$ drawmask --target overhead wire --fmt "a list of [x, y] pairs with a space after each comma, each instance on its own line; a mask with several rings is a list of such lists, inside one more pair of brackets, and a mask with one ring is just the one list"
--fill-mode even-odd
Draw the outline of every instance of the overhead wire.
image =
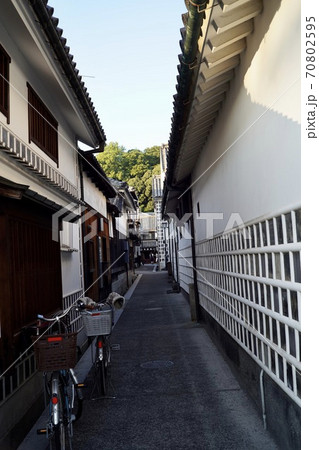
[[51, 330], [54, 325], [61, 319], [67, 315], [71, 310], [79, 299], [83, 298], [86, 292], [103, 276], [109, 271], [116, 262], [118, 262], [125, 253], [125, 251], [97, 278], [79, 297], [76, 298], [76, 299], [62, 314], [55, 317], [53, 323], [40, 335], [36, 338], [33, 342], [25, 351], [20, 354], [18, 358], [6, 369], [4, 371], [0, 376], [0, 381], [5, 375], [5, 374], [9, 372], [21, 359], [25, 355], [29, 352], [32, 348], [47, 332]]
[[[84, 159], [91, 168], [105, 181], [105, 179], [101, 173], [96, 169], [84, 155], [80, 153], [80, 149], [78, 148], [72, 143], [56, 128], [42, 115], [16, 87], [8, 80], [1, 74], [0, 75], [0, 76], [27, 104], [29, 106], [34, 109], [39, 116], [64, 140], [80, 157]], [[107, 176], [106, 173], [105, 176]]]

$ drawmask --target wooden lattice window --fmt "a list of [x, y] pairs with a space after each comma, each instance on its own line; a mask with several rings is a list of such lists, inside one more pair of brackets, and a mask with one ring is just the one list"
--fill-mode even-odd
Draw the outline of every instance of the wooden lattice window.
[[57, 163], [58, 163], [58, 123], [43, 102], [29, 84], [27, 82], [28, 90], [29, 130], [29, 141], [34, 143]]
[[0, 111], [7, 117], [7, 121], [9, 124], [9, 65], [11, 61], [10, 57], [0, 44]]

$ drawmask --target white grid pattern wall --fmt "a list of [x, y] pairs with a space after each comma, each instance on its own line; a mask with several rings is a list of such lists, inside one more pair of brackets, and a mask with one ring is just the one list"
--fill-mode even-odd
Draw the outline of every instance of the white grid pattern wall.
[[192, 247], [191, 245], [177, 251], [179, 257], [178, 261], [179, 267], [179, 279], [180, 287], [189, 293], [189, 284], [194, 282], [193, 273]]
[[300, 387], [301, 383], [300, 364], [300, 301], [301, 281], [300, 277], [301, 213], [299, 208], [288, 211], [219, 236], [196, 244], [196, 258], [200, 304], [251, 356], [281, 387], [296, 403], [300, 405]]
[[161, 269], [165, 267], [165, 259], [166, 253], [164, 235], [163, 222], [161, 216], [162, 200], [160, 199], [155, 199], [154, 202], [154, 209], [156, 220], [157, 243], [158, 259], [158, 261]]

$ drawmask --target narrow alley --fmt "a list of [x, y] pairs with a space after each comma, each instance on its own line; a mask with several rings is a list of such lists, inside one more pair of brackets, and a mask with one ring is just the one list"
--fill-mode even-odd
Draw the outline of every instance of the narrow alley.
[[264, 429], [261, 416], [255, 409], [237, 382], [225, 361], [214, 345], [201, 325], [191, 321], [189, 306], [182, 293], [166, 293], [171, 289], [166, 272], [152, 272], [153, 265], [141, 267], [142, 276], [115, 327], [112, 334], [112, 343], [115, 349], [112, 353], [112, 386], [109, 394], [115, 398], [90, 400], [91, 381], [89, 377], [83, 415], [75, 425], [73, 443], [73, 448], [77, 450], [98, 449], [128, 450], [135, 449], [247, 449], [273, 449], [278, 448]]
[[[317, 106], [315, 36], [318, 20], [310, 0], [183, 0], [156, 2], [98, 2], [51, 0], [0, 0], [0, 450], [47, 450], [52, 433], [57, 448], [71, 449], [66, 441], [74, 430], [72, 450], [268, 449], [301, 450], [301, 436], [312, 444], [304, 448], [319, 448], [316, 418], [311, 406], [319, 403], [316, 373], [313, 368], [318, 317], [315, 300], [316, 265], [304, 268], [310, 258], [301, 257], [302, 235], [306, 237], [306, 255], [316, 254], [315, 188], [318, 134], [314, 127]], [[116, 311], [112, 334], [112, 312], [101, 305], [110, 302], [115, 291], [126, 306]], [[110, 343], [113, 349], [108, 396], [96, 394], [98, 385], [105, 394]], [[301, 198], [302, 179], [309, 182], [304, 220]], [[102, 327], [90, 331], [85, 321], [91, 313]], [[82, 418], [74, 421], [81, 406], [81, 392], [85, 398]], [[77, 300], [83, 300], [89, 310], [81, 311]], [[301, 376], [306, 353], [305, 379]]]

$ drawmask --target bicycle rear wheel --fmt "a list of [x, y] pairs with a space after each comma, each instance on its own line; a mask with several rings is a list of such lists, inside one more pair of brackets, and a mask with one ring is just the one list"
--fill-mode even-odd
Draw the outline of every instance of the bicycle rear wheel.
[[99, 382], [100, 392], [102, 396], [106, 396], [108, 388], [109, 380], [109, 374], [111, 358], [111, 351], [109, 342], [109, 338], [106, 336], [99, 336], [97, 339], [97, 360], [99, 376]]

